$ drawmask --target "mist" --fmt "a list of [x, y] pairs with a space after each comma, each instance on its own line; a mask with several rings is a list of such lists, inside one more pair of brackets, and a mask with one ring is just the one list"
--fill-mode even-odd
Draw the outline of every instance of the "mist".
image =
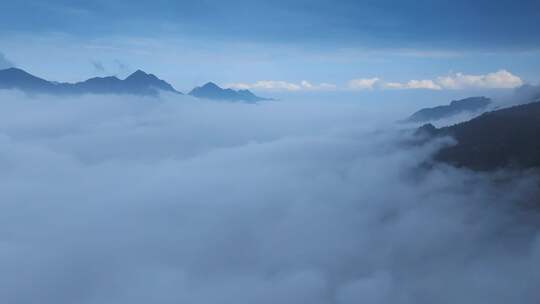
[[5, 55], [1, 52], [0, 53], [0, 69], [4, 69], [13, 67], [14, 65], [11, 61], [7, 59]]
[[262, 102], [258, 104], [212, 102], [168, 95], [157, 98], [88, 95], [80, 97], [29, 96], [15, 91], [5, 91], [0, 94], [0, 294], [3, 303], [83, 304], [142, 303], [292, 303], [327, 304], [418, 303], [539, 303], [540, 237], [537, 176], [532, 173], [505, 172], [479, 173], [431, 162], [431, 156], [441, 147], [452, 144], [452, 138], [439, 139], [423, 145], [412, 145], [414, 129], [395, 123], [419, 108], [413, 102], [389, 108], [382, 99], [368, 102], [327, 100]]

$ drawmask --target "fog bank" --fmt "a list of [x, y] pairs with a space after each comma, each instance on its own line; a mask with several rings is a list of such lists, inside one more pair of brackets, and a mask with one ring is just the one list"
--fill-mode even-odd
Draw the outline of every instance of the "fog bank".
[[507, 172], [481, 174], [440, 165], [429, 168], [423, 165], [438, 148], [452, 141], [445, 139], [420, 147], [404, 144], [412, 135], [394, 122], [413, 112], [407, 107], [396, 109], [377, 103], [317, 101], [307, 102], [269, 102], [256, 105], [200, 101], [186, 97], [164, 96], [160, 99], [119, 96], [92, 96], [58, 98], [47, 96], [29, 96], [16, 92], [1, 92], [0, 97], [0, 296], [4, 303], [84, 304], [141, 303], [295, 303], [324, 304], [375, 303], [539, 303], [540, 236], [538, 226], [538, 181], [533, 174], [517, 175]]

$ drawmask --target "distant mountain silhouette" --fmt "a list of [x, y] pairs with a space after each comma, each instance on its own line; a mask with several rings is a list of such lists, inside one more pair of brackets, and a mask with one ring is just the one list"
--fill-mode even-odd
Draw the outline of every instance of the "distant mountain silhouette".
[[152, 88], [167, 92], [180, 93], [180, 92], [174, 89], [172, 85], [163, 80], [159, 79], [159, 78], [152, 74], [148, 74], [140, 70], [138, 70], [132, 74], [125, 79], [126, 87], [129, 87], [133, 90], [144, 88]]
[[0, 70], [0, 89], [19, 89], [24, 91], [43, 92], [53, 90], [55, 89], [55, 84], [38, 77], [32, 75], [23, 70], [16, 68], [7, 68], [9, 69]]
[[540, 86], [536, 86], [528, 84], [525, 84], [515, 89], [513, 99], [519, 103], [535, 101], [540, 101]]
[[416, 131], [431, 136], [452, 136], [457, 140], [458, 144], [440, 150], [435, 156], [435, 160], [446, 162], [459, 167], [467, 167], [474, 170], [492, 170], [505, 167], [524, 168], [540, 167], [540, 101], [521, 105], [485, 113], [469, 121], [438, 129], [429, 124], [423, 126]]
[[254, 94], [248, 90], [242, 90], [224, 89], [220, 87], [214, 83], [209, 82], [202, 86], [194, 88], [189, 94], [195, 97], [216, 100], [235, 101], [254, 102], [267, 100], [271, 100], [271, 99], [259, 97]]
[[475, 112], [483, 110], [487, 108], [487, 106], [491, 104], [491, 99], [484, 97], [471, 97], [466, 99], [458, 100], [454, 100], [448, 105], [439, 106], [431, 108], [425, 108], [418, 111], [405, 120], [405, 122], [421, 122], [434, 121], [453, 116], [459, 114], [467, 112]]
[[148, 74], [140, 70], [135, 72], [123, 80], [114, 76], [106, 77], [97, 77], [76, 83], [60, 83], [48, 81], [30, 74], [23, 70], [16, 68], [8, 68], [10, 69], [0, 70], [0, 89], [17, 89], [31, 93], [60, 94], [120, 94], [143, 95], [158, 95], [160, 91], [170, 92], [180, 94], [182, 93], [174, 89], [171, 85], [152, 74]]

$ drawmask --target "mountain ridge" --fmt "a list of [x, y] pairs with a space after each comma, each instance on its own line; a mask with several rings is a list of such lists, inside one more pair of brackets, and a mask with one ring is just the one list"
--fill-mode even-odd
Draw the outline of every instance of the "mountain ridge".
[[[19, 68], [11, 68], [0, 70], [0, 89], [17, 89], [26, 92], [59, 95], [102, 94], [124, 94], [150, 96], [157, 96], [161, 92], [166, 92], [183, 95], [183, 93], [175, 89], [172, 85], [153, 74], [147, 73], [139, 69], [123, 79], [114, 76], [94, 77], [76, 83], [50, 81], [33, 75]], [[248, 90], [234, 90], [229, 88], [223, 89], [213, 82], [209, 82], [202, 86], [197, 87], [190, 91], [189, 95], [195, 97], [215, 100], [234, 101], [239, 101], [251, 103], [274, 99], [260, 97]]]
[[86, 80], [74, 83], [49, 81], [31, 74], [19, 68], [9, 68], [0, 71], [0, 89], [18, 89], [26, 92], [51, 94], [58, 95], [97, 94], [121, 94], [144, 95], [158, 95], [160, 91], [182, 94], [171, 85], [152, 74], [148, 74], [141, 70], [138, 70], [124, 79], [120, 79], [116, 76], [96, 77], [90, 78]]
[[417, 134], [423, 134], [431, 138], [436, 137], [451, 136], [458, 142], [454, 145], [443, 148], [435, 154], [434, 160], [444, 162], [459, 167], [464, 167], [478, 171], [488, 171], [505, 168], [527, 169], [540, 167], [540, 141], [536, 140], [540, 132], [540, 102], [536, 101], [484, 113], [479, 116], [468, 121], [445, 127], [437, 128], [430, 124], [425, 124], [417, 130]]
[[208, 82], [201, 86], [196, 87], [187, 94], [199, 98], [211, 99], [215, 100], [236, 101], [241, 101], [248, 102], [252, 103], [260, 101], [268, 101], [274, 99], [260, 97], [254, 94], [248, 90], [234, 90], [230, 88], [221, 88], [216, 84], [212, 82]]
[[459, 114], [468, 112], [471, 113], [484, 110], [492, 103], [492, 99], [482, 96], [477, 97], [471, 97], [459, 100], [452, 100], [449, 105], [444, 105], [428, 108], [424, 108], [419, 110], [403, 121], [405, 122], [415, 122], [413, 123], [433, 121], [451, 117]]

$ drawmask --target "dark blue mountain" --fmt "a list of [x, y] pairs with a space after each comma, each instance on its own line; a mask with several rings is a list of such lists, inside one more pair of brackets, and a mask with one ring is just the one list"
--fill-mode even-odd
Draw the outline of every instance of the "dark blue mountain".
[[152, 74], [148, 74], [139, 70], [122, 80], [114, 76], [106, 77], [95, 77], [82, 82], [74, 83], [59, 83], [48, 81], [30, 74], [21, 69], [13, 68], [0, 70], [0, 89], [18, 89], [26, 92], [37, 93], [70, 95], [75, 94], [120, 94], [143, 95], [158, 95], [160, 91], [170, 92], [178, 94], [182, 93], [173, 88], [170, 84], [158, 78]]
[[434, 155], [435, 160], [445, 162], [458, 167], [465, 167], [480, 171], [489, 171], [509, 167], [515, 169], [540, 168], [540, 142], [538, 138], [540, 131], [540, 102], [532, 102], [532, 103], [515, 106], [485, 113], [469, 121], [438, 129], [430, 124], [425, 125], [418, 129], [417, 133], [428, 139], [440, 136], [451, 136], [458, 142], [454, 145], [443, 148]]
[[143, 88], [152, 88], [167, 92], [180, 93], [174, 89], [174, 87], [165, 81], [160, 79], [152, 74], [148, 74], [140, 70], [137, 71], [130, 75], [124, 81], [125, 86], [131, 90], [135, 90]]
[[450, 117], [459, 114], [467, 112], [475, 112], [479, 111], [484, 110], [492, 103], [491, 99], [484, 97], [471, 97], [466, 99], [458, 100], [454, 100], [448, 105], [439, 106], [431, 108], [425, 108], [418, 111], [405, 120], [407, 122], [423, 122], [439, 120], [441, 119]]
[[264, 98], [257, 96], [248, 90], [242, 90], [224, 89], [220, 87], [214, 83], [209, 82], [202, 86], [194, 88], [189, 94], [195, 97], [200, 98], [216, 100], [232, 101], [255, 102], [267, 100], [273, 100], [268, 98]]
[[55, 84], [43, 79], [32, 75], [23, 70], [16, 68], [7, 68], [9, 69], [0, 70], [0, 89], [19, 89], [25, 91], [38, 92], [42, 92], [51, 91], [55, 90]]

